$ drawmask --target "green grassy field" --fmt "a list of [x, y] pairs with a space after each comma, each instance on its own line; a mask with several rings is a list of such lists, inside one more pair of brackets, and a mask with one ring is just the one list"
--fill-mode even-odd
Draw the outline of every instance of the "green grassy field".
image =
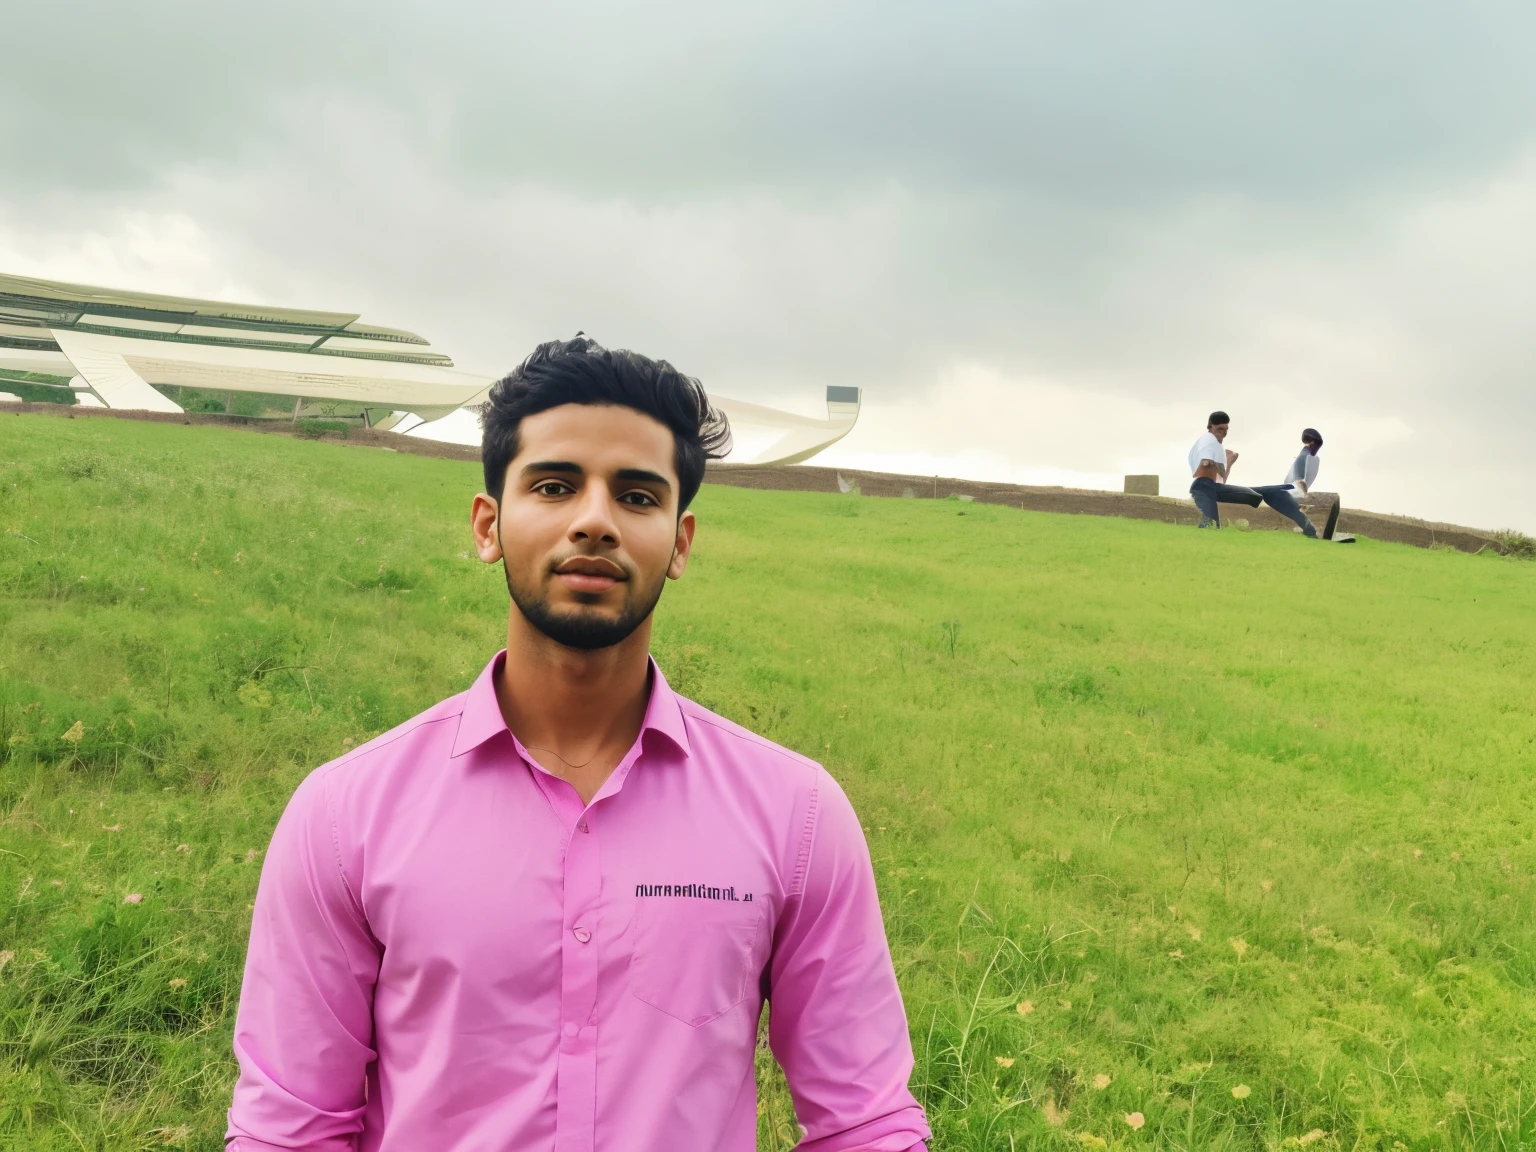
[[[655, 652], [675, 686], [708, 706], [826, 763], [851, 794], [868, 830], [937, 1148], [1530, 1148], [1536, 1145], [1536, 924], [1532, 914], [1536, 563], [1371, 544], [1337, 548], [1281, 533], [1201, 533], [1159, 524], [1037, 514], [971, 504], [709, 489], [701, 494], [694, 566], [662, 601]], [[506, 609], [500, 574], [470, 558], [467, 517], [476, 466], [211, 428], [0, 414], [0, 1146], [9, 1149], [219, 1149], [233, 1069], [228, 1047], [251, 902], [268, 834], [290, 791], [310, 768], [467, 685], [499, 643]], [[794, 1119], [766, 1056], [760, 1146], [790, 1148]]]

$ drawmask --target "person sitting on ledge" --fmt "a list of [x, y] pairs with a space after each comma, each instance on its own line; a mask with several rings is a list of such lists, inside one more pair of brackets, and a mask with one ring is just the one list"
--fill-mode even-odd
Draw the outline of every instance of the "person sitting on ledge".
[[[1298, 525], [1307, 538], [1317, 538], [1318, 531], [1300, 507], [1296, 495], [1306, 496], [1315, 482], [1320, 466], [1317, 454], [1323, 442], [1319, 433], [1313, 428], [1305, 428], [1301, 434], [1303, 449], [1289, 467], [1284, 481], [1280, 485], [1262, 486], [1254, 489], [1269, 506]], [[1337, 518], [1337, 503], [1330, 517], [1327, 537], [1332, 538], [1332, 526]]]
[[1220, 410], [1210, 413], [1206, 432], [1195, 443], [1189, 453], [1189, 462], [1193, 477], [1190, 495], [1201, 513], [1200, 528], [1220, 528], [1219, 503], [1235, 503], [1258, 507], [1263, 498], [1256, 490], [1224, 483], [1238, 458], [1238, 453], [1223, 446], [1229, 429], [1230, 417]]
[[1284, 480], [1303, 496], [1307, 495], [1313, 486], [1319, 471], [1320, 463], [1316, 455], [1323, 445], [1323, 440], [1318, 430], [1308, 427], [1301, 432], [1302, 450], [1292, 463]]

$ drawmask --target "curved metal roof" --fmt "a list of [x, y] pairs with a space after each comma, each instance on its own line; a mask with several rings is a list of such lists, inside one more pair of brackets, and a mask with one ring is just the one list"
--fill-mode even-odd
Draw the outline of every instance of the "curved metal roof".
[[108, 288], [0, 274], [0, 297], [12, 296], [64, 305], [64, 311], [132, 311], [177, 314], [206, 321], [221, 320], [237, 324], [252, 324], [339, 330], [358, 320], [359, 314], [269, 307], [138, 292], [129, 292]]

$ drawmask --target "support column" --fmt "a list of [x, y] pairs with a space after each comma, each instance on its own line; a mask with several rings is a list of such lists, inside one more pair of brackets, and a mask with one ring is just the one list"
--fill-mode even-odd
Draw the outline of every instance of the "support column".
[[120, 354], [99, 343], [89, 335], [68, 330], [50, 330], [60, 349], [94, 392], [107, 407], [172, 413], [183, 413], [182, 407], [164, 396], [140, 377]]

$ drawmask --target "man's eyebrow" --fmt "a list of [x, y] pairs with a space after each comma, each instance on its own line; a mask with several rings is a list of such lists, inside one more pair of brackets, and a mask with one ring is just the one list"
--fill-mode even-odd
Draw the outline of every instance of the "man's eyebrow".
[[522, 474], [526, 475], [531, 473], [546, 472], [580, 475], [584, 474], [584, 469], [577, 463], [569, 461], [541, 461], [529, 463], [522, 468]]
[[670, 489], [672, 484], [665, 476], [648, 470], [632, 469], [619, 469], [615, 474], [617, 479], [628, 481], [649, 483]]

